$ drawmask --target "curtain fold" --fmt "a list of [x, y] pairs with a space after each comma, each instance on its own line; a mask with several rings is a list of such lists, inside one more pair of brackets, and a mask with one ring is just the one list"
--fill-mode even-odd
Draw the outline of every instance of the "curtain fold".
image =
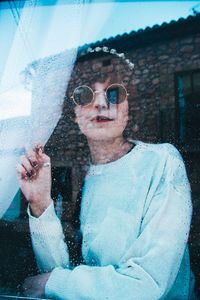
[[[33, 147], [36, 142], [46, 143], [53, 131], [62, 113], [62, 106], [65, 93], [79, 46], [84, 44], [89, 38], [95, 42], [98, 34], [102, 29], [112, 12], [112, 0], [107, 10], [101, 11], [101, 15], [99, 15], [98, 5], [93, 6], [99, 1], [89, 1], [75, 0], [67, 2], [62, 0], [58, 1], [54, 1], [54, 5], [48, 5], [48, 1], [29, 0], [21, 2], [17, 1], [8, 1], [1, 11], [1, 15], [5, 16], [3, 25], [8, 32], [10, 28], [13, 34], [9, 48], [3, 50], [6, 61], [1, 69], [0, 104], [0, 218], [8, 219], [17, 217], [20, 211], [19, 206], [12, 202], [19, 188], [16, 176], [15, 168], [20, 156], [28, 146]], [[41, 4], [45, 1], [45, 5]]]

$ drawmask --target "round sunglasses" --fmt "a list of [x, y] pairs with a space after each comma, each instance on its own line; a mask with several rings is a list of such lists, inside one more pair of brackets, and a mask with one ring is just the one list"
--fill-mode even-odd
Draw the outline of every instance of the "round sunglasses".
[[103, 93], [105, 96], [105, 98], [108, 102], [108, 104], [118, 105], [119, 104], [126, 100], [129, 94], [128, 94], [126, 89], [124, 85], [116, 83], [115, 83], [108, 86], [105, 91], [93, 91], [90, 87], [86, 85], [78, 86], [74, 91], [72, 97], [71, 97], [76, 105], [85, 107], [89, 105], [94, 101], [95, 95], [99, 93]]

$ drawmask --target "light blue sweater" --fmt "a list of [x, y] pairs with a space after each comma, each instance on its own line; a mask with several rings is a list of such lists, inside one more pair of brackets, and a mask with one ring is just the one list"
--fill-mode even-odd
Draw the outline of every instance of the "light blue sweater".
[[29, 217], [33, 245], [40, 270], [45, 271], [53, 270], [45, 288], [45, 295], [54, 299], [84, 300], [101, 300], [105, 299], [122, 300], [192, 299], [191, 274], [187, 243], [192, 211], [190, 195], [190, 189], [183, 161], [178, 151], [170, 144], [153, 145], [135, 141], [136, 145], [132, 151], [116, 161], [108, 164], [91, 166], [85, 179], [80, 218], [83, 237], [82, 250], [83, 257], [87, 265], [81, 265], [71, 270], [69, 266], [69, 257], [60, 222], [55, 213], [52, 204], [40, 218]]

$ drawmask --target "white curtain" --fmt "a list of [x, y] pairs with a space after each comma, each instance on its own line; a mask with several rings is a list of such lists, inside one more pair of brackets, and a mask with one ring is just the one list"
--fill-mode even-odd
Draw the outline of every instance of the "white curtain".
[[0, 218], [9, 219], [16, 218], [20, 212], [19, 199], [15, 196], [19, 188], [14, 167], [19, 161], [19, 157], [27, 146], [33, 146], [37, 140], [45, 144], [53, 131], [61, 115], [63, 99], [77, 53], [77, 47], [84, 44], [89, 40], [95, 42], [98, 34], [112, 13], [112, 0], [106, 8], [99, 10], [94, 1], [84, 1], [78, 0], [62, 1], [49, 1], [44, 1], [32, 0], [28, 1], [8, 1], [0, 4], [0, 34], [6, 41], [0, 52], [3, 60], [0, 66], [0, 168]]

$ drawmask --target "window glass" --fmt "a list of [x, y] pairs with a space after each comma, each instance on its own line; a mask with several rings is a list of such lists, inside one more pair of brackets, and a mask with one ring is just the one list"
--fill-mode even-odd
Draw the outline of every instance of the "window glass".
[[[51, 1], [45, 0], [0, 1], [0, 32], [1, 40], [0, 55], [0, 167], [0, 298], [8, 296], [18, 297], [27, 296], [23, 283], [28, 277], [50, 272], [58, 266], [72, 270], [78, 265], [82, 267], [99, 267], [100, 272], [106, 268], [115, 272], [114, 276], [141, 278], [141, 282], [147, 282], [139, 293], [136, 298], [143, 298], [142, 292], [151, 293], [150, 298], [169, 297], [165, 295], [154, 296], [153, 287], [157, 281], [161, 287], [169, 285], [165, 292], [174, 284], [178, 270], [169, 270], [169, 279], [166, 283], [161, 272], [150, 266], [152, 249], [144, 248], [155, 242], [158, 249], [174, 236], [166, 235], [166, 239], [159, 240], [166, 228], [175, 233], [179, 218], [188, 208], [188, 213], [181, 222], [188, 225], [184, 238], [189, 235], [189, 207], [179, 213], [171, 212], [169, 220], [165, 218], [165, 214], [160, 214], [158, 225], [152, 221], [158, 210], [159, 202], [153, 202], [162, 192], [162, 183], [175, 182], [173, 192], [184, 191], [189, 198], [189, 188], [186, 176], [173, 175], [168, 182], [161, 174], [159, 184], [152, 193], [154, 185], [148, 175], [151, 169], [154, 175], [165, 169], [161, 163], [164, 153], [160, 154], [159, 165], [152, 156], [147, 164], [141, 157], [143, 152], [152, 144], [169, 152], [173, 157], [172, 167], [180, 157], [167, 143], [174, 144], [183, 157], [191, 186], [194, 215], [188, 244], [191, 258], [191, 264], [196, 283], [191, 275], [191, 291], [195, 285], [195, 293], [200, 296], [199, 257], [199, 220], [198, 216], [199, 200], [200, 106], [200, 53], [199, 18], [200, 7], [198, 1], [177, 1], [63, 0]], [[51, 203], [41, 205], [44, 219], [47, 214], [48, 218], [42, 223], [41, 214], [34, 215], [31, 199], [36, 198], [33, 186], [39, 176], [38, 170], [43, 169], [49, 177], [37, 190], [37, 195], [44, 195], [45, 188], [50, 189]], [[87, 273], [85, 277], [85, 287], [80, 285], [81, 295], [69, 294], [76, 299], [85, 298], [89, 299], [106, 298], [100, 292], [108, 293], [108, 298], [122, 299], [121, 294], [110, 293], [111, 287], [119, 285], [115, 279], [108, 287], [106, 282], [95, 296], [87, 293], [107, 278], [93, 276], [91, 283], [96, 277], [98, 283], [85, 292]], [[136, 174], [129, 158], [139, 148], [141, 152], [136, 161], [140, 167], [140, 172]], [[181, 294], [189, 293], [189, 278], [187, 284], [173, 288]], [[166, 252], [172, 253], [168, 242], [169, 250], [156, 257], [156, 265], [162, 265]], [[41, 298], [69, 297], [61, 295], [34, 294], [30, 295]], [[116, 162], [123, 162], [123, 168], [112, 174]], [[154, 224], [152, 230], [155, 234], [150, 239], [147, 233], [149, 224]], [[41, 164], [33, 165], [31, 148]], [[109, 148], [109, 141], [119, 142], [119, 135], [122, 140], [117, 144], [120, 151], [116, 151], [115, 143]], [[164, 265], [163, 269], [177, 263], [175, 259]], [[184, 165], [178, 165], [177, 173], [185, 172]], [[38, 246], [43, 258], [39, 260], [35, 251]], [[144, 201], [143, 207], [135, 199], [141, 196]], [[133, 257], [126, 251], [128, 247], [137, 256]], [[53, 217], [57, 216], [60, 221], [55, 226]], [[119, 291], [123, 291], [126, 283], [118, 286]], [[50, 240], [40, 237], [47, 232]], [[103, 150], [109, 149], [108, 154], [100, 155]], [[32, 182], [31, 192], [25, 187]], [[95, 107], [95, 113], [90, 115], [91, 107]], [[134, 196], [135, 189], [139, 191], [138, 197]], [[66, 257], [69, 253], [70, 262], [66, 263]], [[183, 261], [188, 258], [186, 251], [184, 256]], [[78, 287], [71, 292], [80, 292]], [[52, 256], [52, 249], [58, 250]], [[105, 164], [109, 170], [104, 170]]]

